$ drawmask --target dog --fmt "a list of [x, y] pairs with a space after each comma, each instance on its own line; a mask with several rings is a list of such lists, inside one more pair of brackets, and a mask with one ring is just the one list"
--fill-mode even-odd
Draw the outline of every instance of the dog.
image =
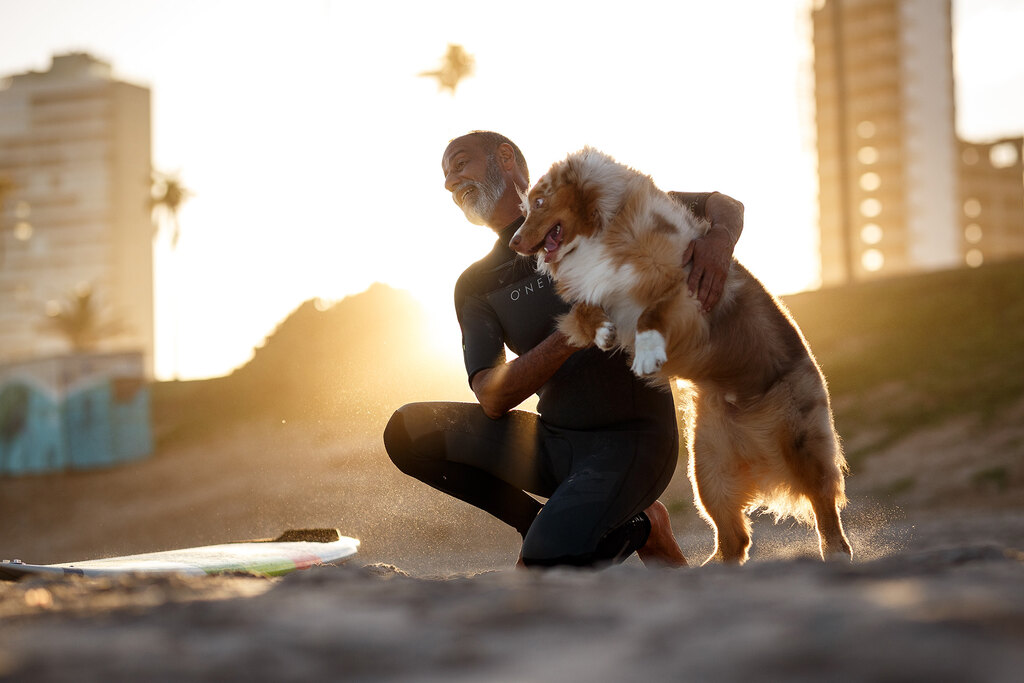
[[731, 263], [722, 297], [710, 313], [703, 312], [695, 296], [688, 292], [682, 256], [689, 243], [705, 234], [710, 226], [656, 187], [652, 179], [589, 146], [554, 164], [523, 198], [525, 221], [512, 237], [509, 247], [524, 255], [537, 255], [539, 270], [549, 273], [560, 295], [573, 306], [557, 325], [573, 345], [625, 350], [636, 375], [663, 386], [676, 378], [690, 382], [694, 408], [687, 419], [688, 470], [698, 510], [715, 531], [715, 550], [707, 559], [741, 564], [748, 559], [751, 540], [749, 513], [759, 509], [780, 518], [793, 517], [817, 529], [821, 559], [852, 559], [852, 551], [839, 515], [846, 503], [844, 476], [848, 469], [835, 428], [825, 379], [808, 345], [785, 306], [736, 260]]

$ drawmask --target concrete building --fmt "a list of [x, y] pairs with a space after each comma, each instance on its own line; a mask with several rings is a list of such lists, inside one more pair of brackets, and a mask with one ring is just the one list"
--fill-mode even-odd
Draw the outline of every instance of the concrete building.
[[824, 0], [813, 11], [820, 194], [820, 219], [823, 284], [827, 285], [916, 270], [955, 266], [962, 263], [958, 171], [959, 149], [955, 129], [951, 12], [949, 0]]
[[0, 83], [0, 187], [5, 188], [0, 209], [0, 363], [64, 354], [72, 349], [67, 337], [54, 330], [52, 315], [65, 303], [89, 291], [98, 326], [105, 329], [90, 350], [98, 352], [142, 352], [146, 377], [153, 375], [154, 329], [152, 223], [149, 206], [151, 165], [150, 90], [113, 79], [111, 66], [84, 53], [55, 56], [48, 71], [17, 74]]
[[978, 266], [987, 261], [996, 261], [1008, 257], [1024, 255], [1024, 159], [1024, 138], [1017, 137], [986, 143], [960, 142], [960, 175], [962, 244], [961, 249], [967, 266]]

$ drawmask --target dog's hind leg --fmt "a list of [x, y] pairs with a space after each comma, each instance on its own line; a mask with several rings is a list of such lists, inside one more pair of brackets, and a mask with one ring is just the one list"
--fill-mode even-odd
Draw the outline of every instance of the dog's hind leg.
[[827, 560], [852, 558], [851, 547], [842, 527], [840, 511], [846, 500], [843, 481], [845, 460], [842, 455], [839, 444], [827, 412], [816, 415], [809, 415], [806, 421], [794, 427], [783, 451], [788, 464], [796, 479], [799, 491], [810, 501], [815, 517], [815, 522], [822, 559]]
[[729, 436], [728, 425], [724, 424], [720, 415], [707, 415], [707, 407], [699, 407], [696, 426], [692, 436], [690, 475], [696, 502], [702, 515], [715, 529], [715, 549], [705, 562], [719, 560], [728, 563], [742, 564], [747, 560], [751, 541], [751, 525], [745, 511], [757, 493], [747, 465], [736, 456]]
[[750, 522], [743, 508], [738, 506], [735, 500], [723, 500], [713, 499], [709, 501], [700, 501], [715, 530], [715, 550], [705, 561], [707, 563], [716, 560], [731, 564], [743, 564], [748, 560], [751, 543], [751, 527]]
[[839, 463], [844, 461], [841, 455], [837, 455], [839, 447], [833, 431], [822, 435], [814, 447], [816, 452], [809, 454], [808, 460], [818, 463], [820, 468], [817, 480], [807, 494], [813, 508], [818, 535], [821, 556], [824, 561], [852, 560], [852, 549], [843, 529], [840, 515], [840, 511], [846, 500], [843, 479], [843, 472]]
[[838, 506], [835, 497], [825, 495], [810, 499], [814, 511], [819, 541], [820, 552], [823, 560], [827, 561], [852, 559], [852, 550], [843, 530]]

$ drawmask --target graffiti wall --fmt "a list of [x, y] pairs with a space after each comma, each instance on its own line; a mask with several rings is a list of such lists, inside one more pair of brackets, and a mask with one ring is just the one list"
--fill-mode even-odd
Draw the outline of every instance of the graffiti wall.
[[102, 467], [142, 458], [152, 452], [148, 385], [143, 378], [143, 362], [141, 353], [79, 354], [0, 365], [0, 475], [14, 475]]

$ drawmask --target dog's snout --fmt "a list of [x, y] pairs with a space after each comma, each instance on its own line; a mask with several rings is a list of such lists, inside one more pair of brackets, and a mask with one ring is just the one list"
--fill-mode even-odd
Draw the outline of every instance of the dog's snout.
[[517, 246], [521, 243], [522, 239], [518, 231], [512, 238], [509, 244], [510, 248], [515, 250]]

